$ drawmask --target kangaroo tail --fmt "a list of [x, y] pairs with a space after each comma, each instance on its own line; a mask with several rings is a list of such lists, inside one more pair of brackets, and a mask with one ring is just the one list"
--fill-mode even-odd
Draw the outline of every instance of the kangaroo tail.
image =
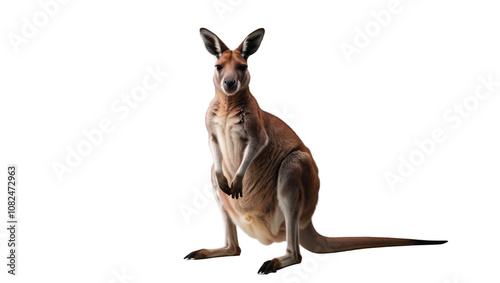
[[300, 230], [299, 236], [301, 245], [309, 251], [317, 253], [330, 253], [346, 251], [359, 249], [381, 247], [399, 246], [418, 245], [430, 245], [443, 244], [447, 242], [446, 240], [441, 240], [441, 241], [394, 238], [376, 237], [326, 237], [319, 234], [314, 228], [314, 227], [311, 221], [304, 229]]

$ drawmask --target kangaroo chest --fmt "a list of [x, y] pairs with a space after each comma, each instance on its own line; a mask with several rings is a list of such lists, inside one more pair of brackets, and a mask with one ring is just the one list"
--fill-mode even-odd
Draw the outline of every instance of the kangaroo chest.
[[223, 163], [231, 175], [235, 174], [242, 160], [244, 152], [248, 139], [247, 133], [244, 126], [244, 118], [242, 114], [235, 114], [224, 116], [215, 115], [212, 119], [213, 134], [216, 136], [220, 148], [223, 160]]

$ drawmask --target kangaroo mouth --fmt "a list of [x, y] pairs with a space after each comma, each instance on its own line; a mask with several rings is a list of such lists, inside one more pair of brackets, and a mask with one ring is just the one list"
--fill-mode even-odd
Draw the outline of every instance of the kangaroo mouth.
[[230, 87], [227, 87], [225, 84], [221, 83], [221, 88], [225, 94], [229, 96], [235, 94], [240, 88], [240, 82], [238, 81]]

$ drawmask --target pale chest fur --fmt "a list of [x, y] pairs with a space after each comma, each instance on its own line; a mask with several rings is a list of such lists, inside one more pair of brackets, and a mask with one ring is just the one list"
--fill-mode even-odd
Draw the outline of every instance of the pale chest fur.
[[239, 114], [225, 116], [215, 115], [211, 118], [212, 132], [216, 138], [220, 148], [224, 165], [231, 177], [235, 174], [242, 160], [248, 138], [248, 134], [245, 130], [243, 116]]

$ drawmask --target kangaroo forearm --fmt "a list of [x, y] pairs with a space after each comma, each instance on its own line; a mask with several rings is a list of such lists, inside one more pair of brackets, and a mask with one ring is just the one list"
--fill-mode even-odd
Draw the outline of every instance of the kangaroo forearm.
[[211, 136], [209, 140], [209, 144], [212, 154], [214, 166], [217, 173], [222, 173], [222, 155], [221, 150], [219, 144], [217, 140], [214, 136]]
[[254, 141], [250, 142], [246, 147], [244, 153], [242, 161], [236, 173], [236, 175], [244, 176], [245, 173], [247, 169], [252, 162], [262, 151], [267, 145], [268, 142], [267, 135], [264, 140], [260, 142]]

